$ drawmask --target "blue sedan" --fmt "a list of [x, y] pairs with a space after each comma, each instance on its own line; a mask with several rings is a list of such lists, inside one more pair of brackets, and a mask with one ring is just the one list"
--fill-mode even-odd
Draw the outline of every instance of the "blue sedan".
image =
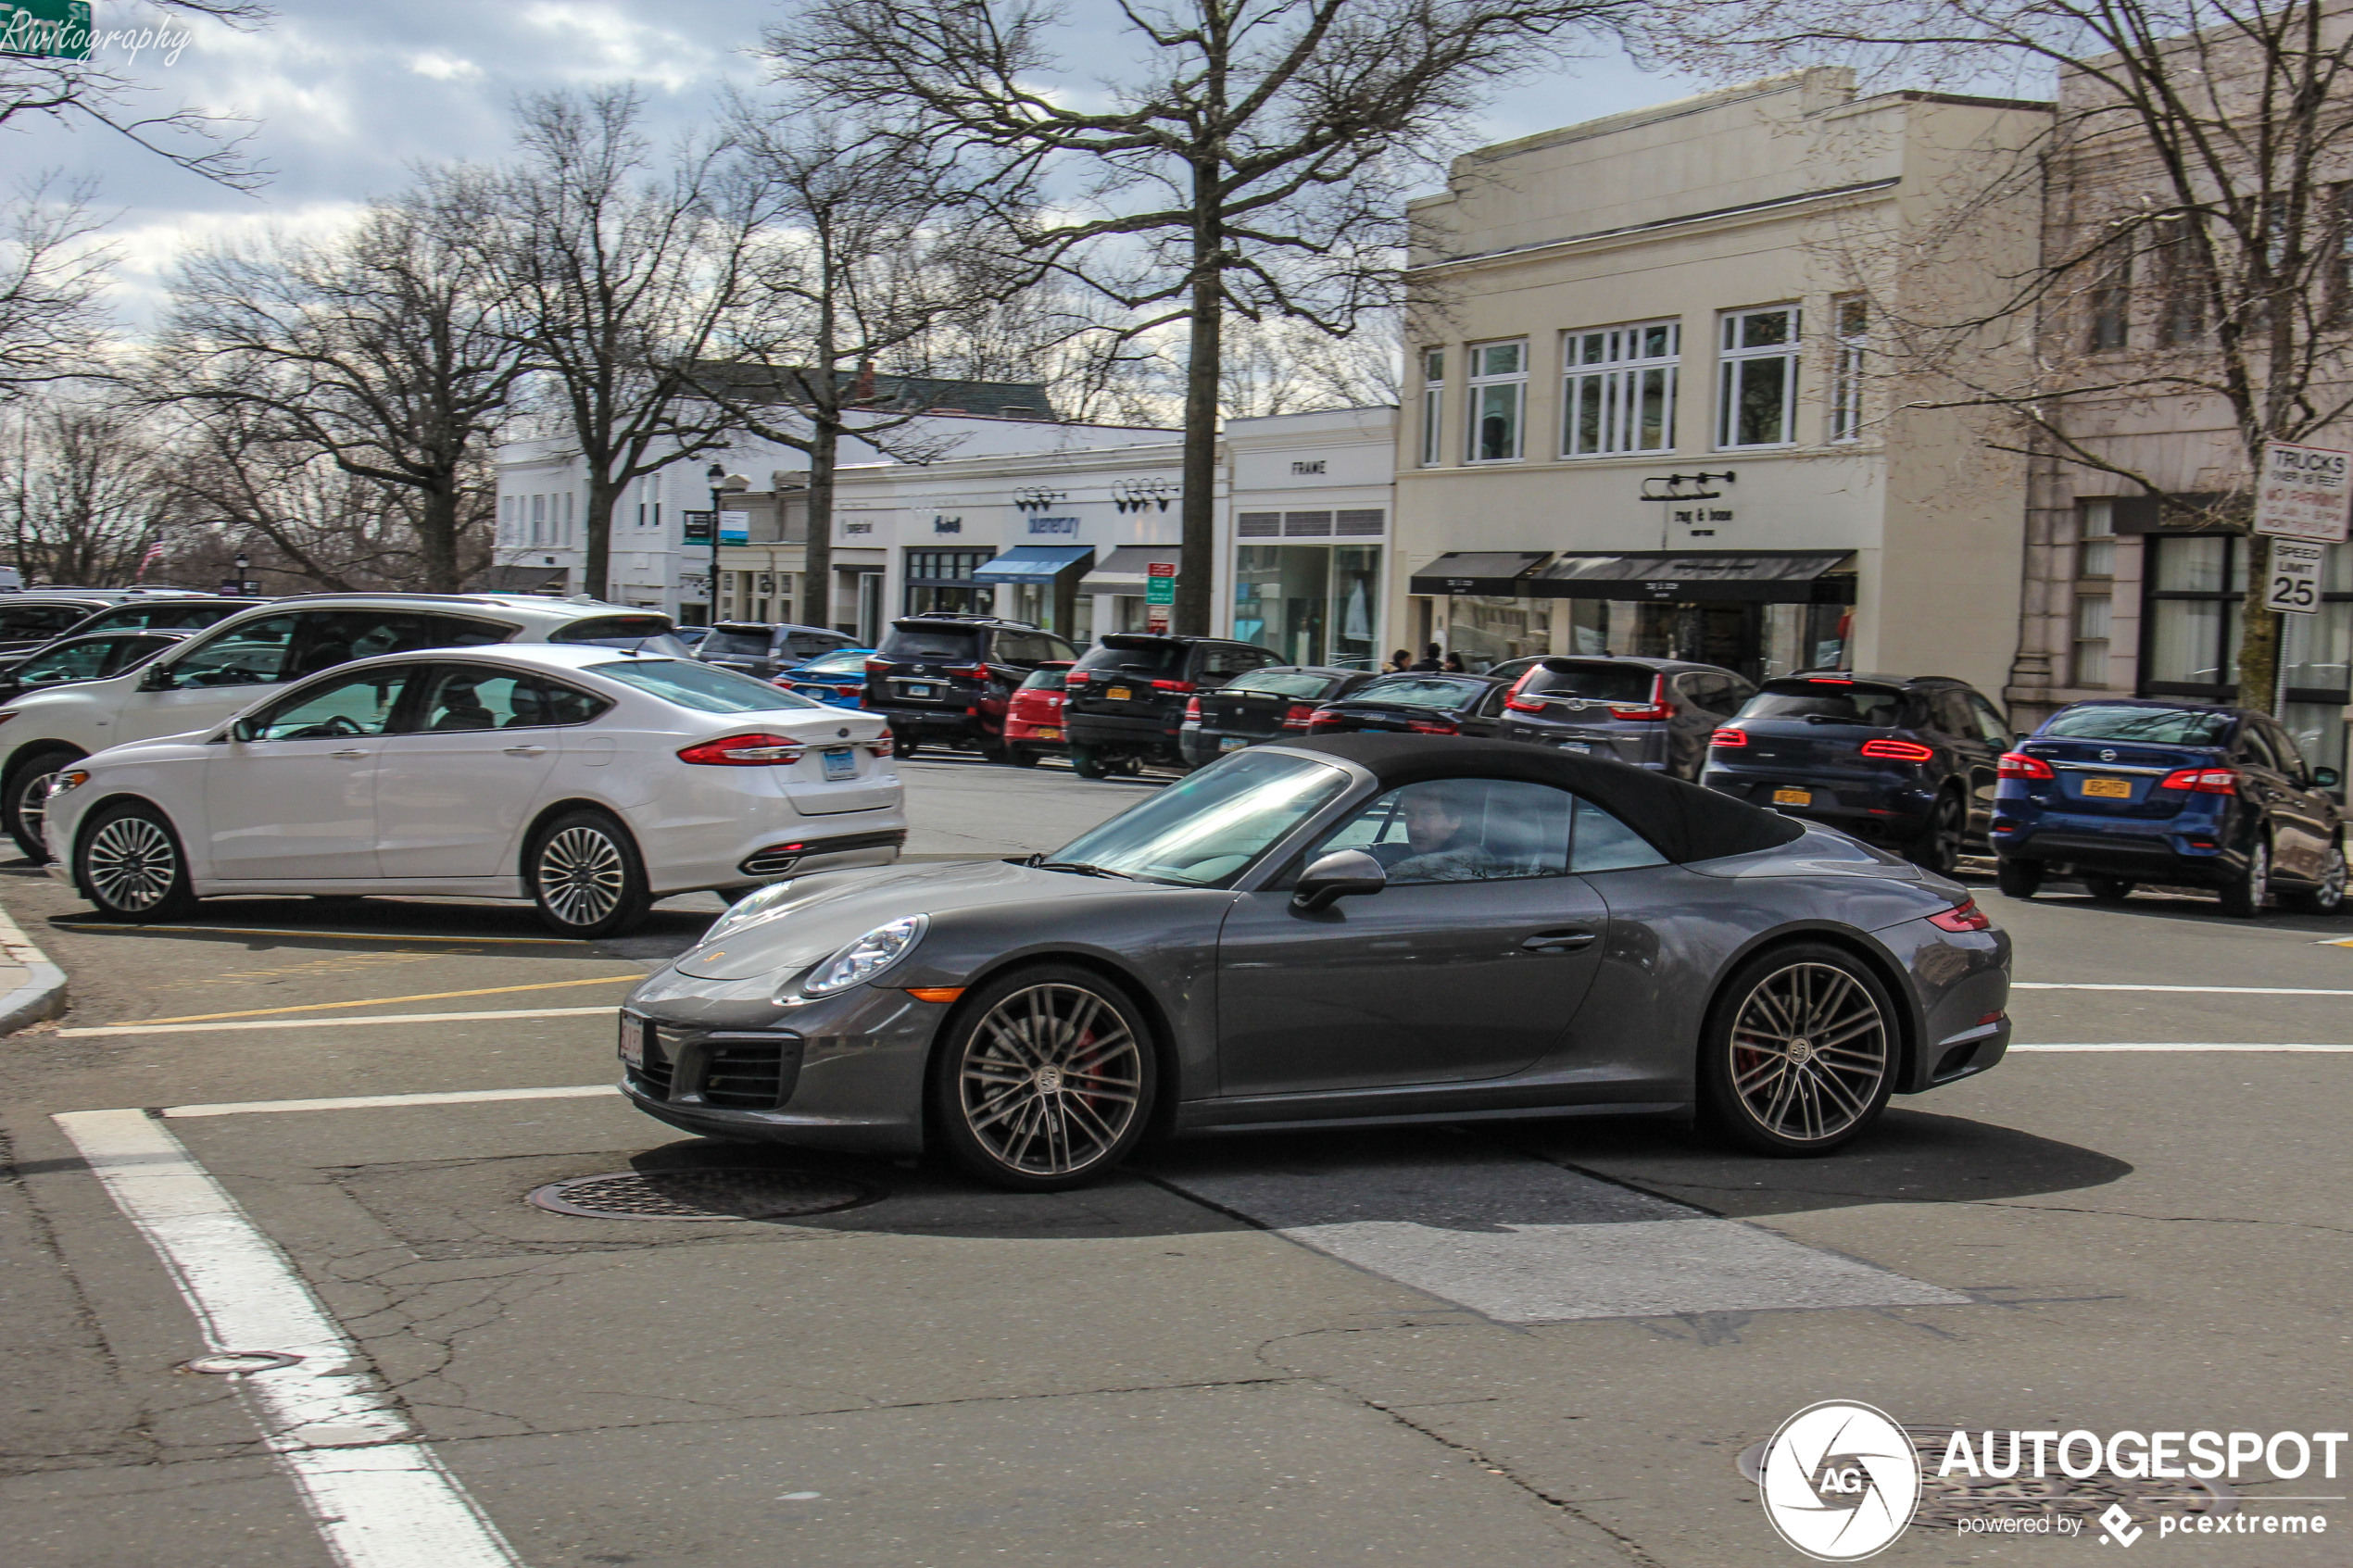
[[851, 709], [862, 709], [866, 684], [865, 662], [876, 650], [866, 647], [839, 647], [779, 673], [771, 684], [828, 705]]

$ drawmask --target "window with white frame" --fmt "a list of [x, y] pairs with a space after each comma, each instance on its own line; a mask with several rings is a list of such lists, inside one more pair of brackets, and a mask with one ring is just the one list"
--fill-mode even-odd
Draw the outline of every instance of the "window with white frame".
[[1527, 354], [1525, 342], [1472, 345], [1469, 349], [1469, 418], [1467, 460], [1474, 462], [1514, 460], [1521, 457], [1527, 385]]
[[1793, 305], [1724, 313], [1719, 321], [1719, 413], [1717, 444], [1721, 448], [1786, 445], [1794, 443], [1801, 311]]
[[1831, 395], [1829, 412], [1829, 439], [1833, 442], [1852, 442], [1861, 439], [1867, 343], [1869, 319], [1868, 300], [1858, 294], [1833, 298], [1831, 306], [1834, 332]]
[[1570, 457], [1668, 451], [1674, 446], [1673, 424], [1680, 345], [1680, 324], [1672, 320], [1565, 333], [1562, 456]]
[[2071, 678], [2078, 688], [2105, 688], [2110, 684], [2109, 659], [2116, 544], [2110, 498], [2094, 498], [2083, 501], [2078, 513], [2077, 584], [2071, 640]]
[[516, 542], [514, 522], [517, 498], [512, 495], [502, 495], [499, 499], [498, 538], [501, 545], [511, 545]]
[[1422, 436], [1420, 464], [1425, 467], [1441, 465], [1443, 461], [1443, 391], [1445, 353], [1442, 348], [1430, 348], [1423, 352]]
[[535, 545], [544, 544], [547, 520], [547, 496], [543, 494], [535, 494], [531, 498], [530, 542]]

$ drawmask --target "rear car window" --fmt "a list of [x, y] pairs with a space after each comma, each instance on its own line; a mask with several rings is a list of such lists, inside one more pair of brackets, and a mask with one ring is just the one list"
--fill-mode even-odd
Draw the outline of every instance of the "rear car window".
[[765, 628], [735, 629], [722, 626], [711, 632], [698, 646], [698, 651], [706, 655], [725, 654], [765, 657], [771, 645], [771, 633]]
[[1019, 690], [1060, 691], [1065, 689], [1067, 670], [1060, 668], [1041, 668], [1031, 672], [1021, 684]]
[[1566, 660], [1548, 660], [1529, 672], [1520, 690], [1525, 695], [1571, 696], [1619, 703], [1648, 703], [1656, 679], [1655, 671], [1644, 667], [1605, 662], [1573, 662]]
[[929, 661], [973, 662], [978, 659], [978, 632], [967, 628], [912, 629], [894, 627], [878, 649], [878, 657], [889, 659]]
[[2073, 709], [2056, 716], [2044, 726], [2035, 738], [2074, 738], [2197, 746], [2222, 746], [2236, 721], [2234, 714], [2210, 709], [2187, 708], [2178, 709], [2100, 705]]
[[862, 674], [870, 654], [863, 649], [831, 653], [812, 660], [801, 667], [800, 673], [822, 675], [843, 674]]
[[1905, 706], [1905, 694], [1898, 688], [1843, 683], [1820, 683], [1806, 680], [1768, 683], [1740, 711], [1740, 718], [1821, 718], [1873, 727], [1893, 727], [1898, 723]]
[[1137, 646], [1120, 646], [1102, 644], [1089, 650], [1077, 662], [1076, 668], [1086, 671], [1126, 671], [1145, 679], [1178, 679], [1184, 674], [1188, 653], [1187, 645], [1157, 642]]
[[1287, 697], [1319, 698], [1337, 684], [1334, 678], [1306, 671], [1280, 667], [1260, 670], [1238, 676], [1224, 688], [1227, 693], [1255, 693]]
[[588, 666], [587, 671], [636, 688], [680, 706], [701, 711], [724, 714], [819, 707], [815, 701], [729, 671], [698, 661], [665, 659], [644, 659]]
[[52, 634], [64, 632], [86, 619], [93, 612], [88, 606], [48, 604], [44, 605], [21, 605], [0, 609], [0, 637], [21, 637]]
[[1352, 693], [1346, 700], [1352, 702], [1373, 702], [1435, 709], [1454, 709], [1489, 689], [1488, 682], [1416, 675], [1399, 675], [1376, 680]]
[[548, 636], [550, 642], [630, 647], [648, 639], [672, 633], [674, 625], [667, 615], [656, 614], [594, 616], [559, 628]]

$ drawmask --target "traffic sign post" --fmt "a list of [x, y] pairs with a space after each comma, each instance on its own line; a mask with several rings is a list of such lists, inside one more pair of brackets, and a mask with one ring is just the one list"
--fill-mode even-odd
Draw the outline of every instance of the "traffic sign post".
[[1154, 561], [1147, 563], [1147, 630], [1156, 633], [1167, 632], [1171, 621], [1176, 576], [1176, 563]]
[[2347, 539], [2348, 501], [2353, 496], [2353, 454], [2339, 450], [2271, 441], [2265, 445], [2258, 484], [2253, 529], [2255, 533], [2322, 545], [2341, 543]]
[[2264, 603], [2272, 611], [2299, 614], [2315, 614], [2320, 608], [2322, 577], [2326, 546], [2296, 539], [2274, 538], [2271, 542]]

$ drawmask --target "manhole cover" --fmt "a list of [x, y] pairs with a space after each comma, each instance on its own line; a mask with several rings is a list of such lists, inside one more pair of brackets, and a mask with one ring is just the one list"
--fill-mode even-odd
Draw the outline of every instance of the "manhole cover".
[[759, 1168], [695, 1168], [666, 1171], [628, 1172], [575, 1178], [543, 1186], [528, 1194], [527, 1202], [553, 1212], [592, 1218], [686, 1221], [772, 1220], [829, 1212], [873, 1200], [879, 1193], [863, 1184], [837, 1177]]
[[[2032, 1444], [2020, 1474], [2006, 1477], [1937, 1474], [1955, 1427], [1906, 1425], [1921, 1466], [1921, 1498], [1912, 1522], [1915, 1527], [1948, 1530], [1963, 1519], [1999, 1516], [2072, 1515], [2091, 1520], [2116, 1503], [2130, 1509], [2162, 1499], [2171, 1512], [2219, 1515], [2235, 1512], [2236, 1495], [2217, 1483], [2194, 1479], [2152, 1481], [2126, 1479], [2103, 1471], [2082, 1479], [2067, 1476], [2046, 1457], [2046, 1475], [2032, 1475]], [[1760, 1441], [1741, 1451], [1737, 1461], [1742, 1474], [1754, 1484], [1761, 1481], [1767, 1442]], [[1995, 1453], [2007, 1458], [2007, 1433], [1996, 1431]], [[1971, 1428], [1971, 1447], [1983, 1458], [1978, 1429]]]

